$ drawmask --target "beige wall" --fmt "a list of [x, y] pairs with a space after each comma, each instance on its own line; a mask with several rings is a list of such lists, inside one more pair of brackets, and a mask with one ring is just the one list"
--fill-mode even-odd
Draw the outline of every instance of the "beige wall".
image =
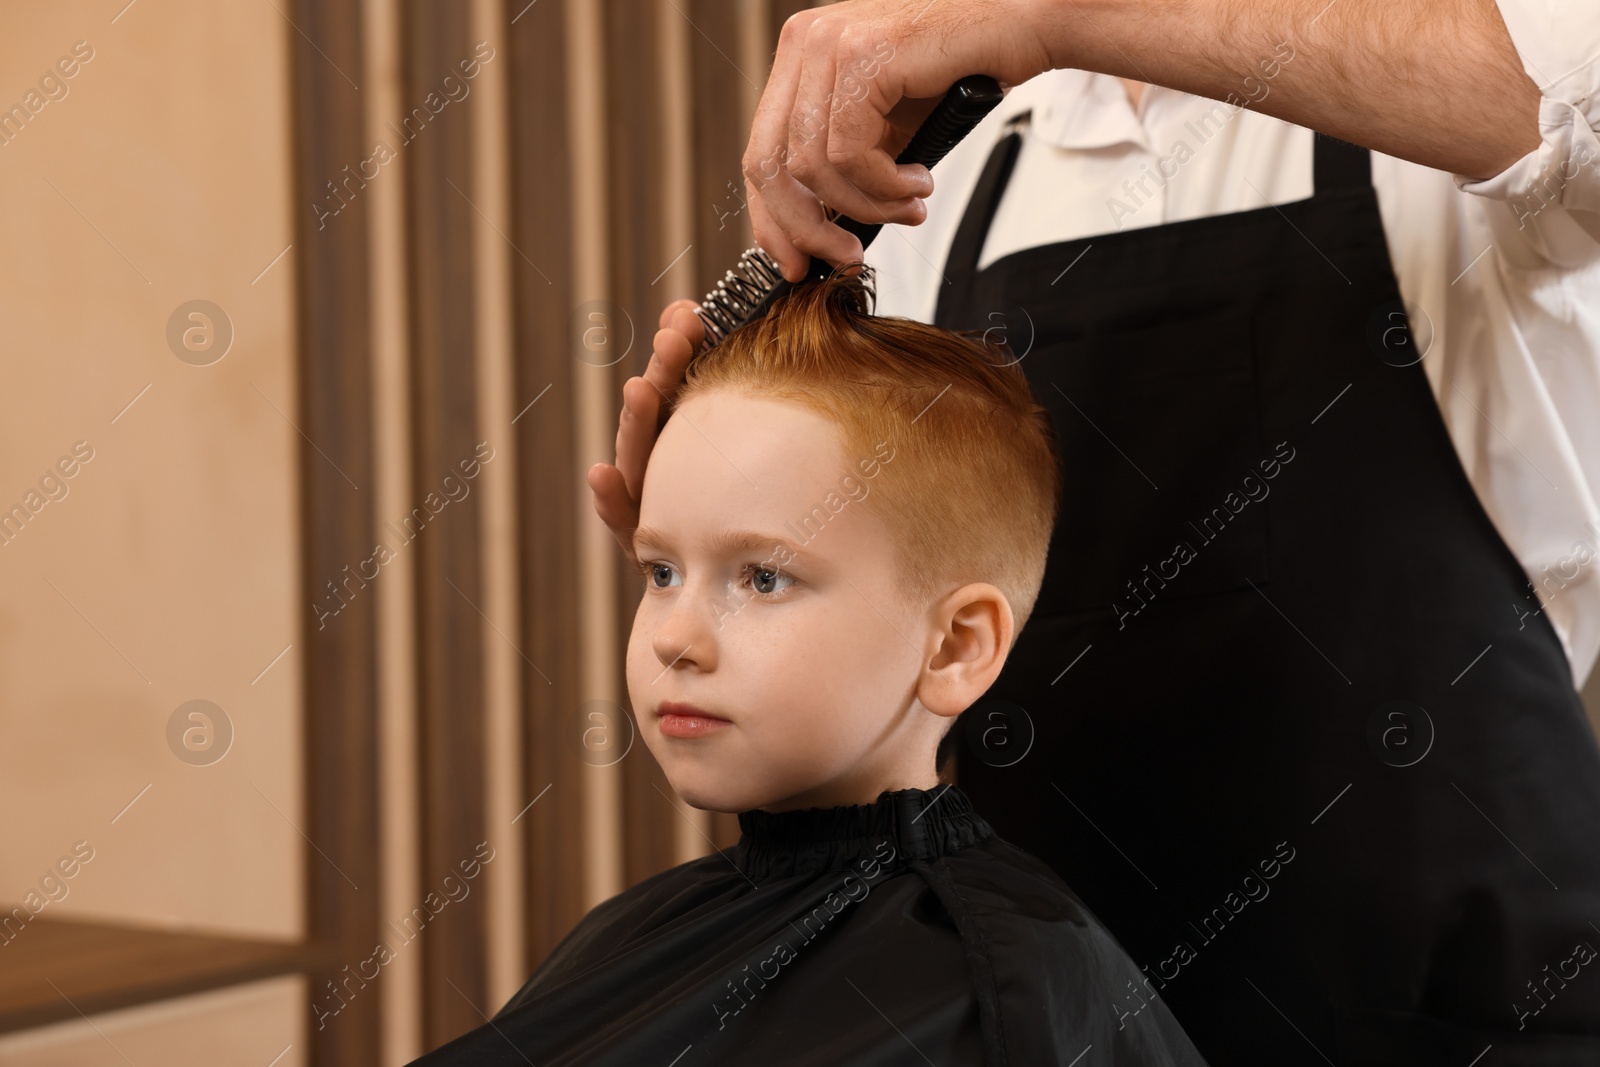
[[[0, 900], [19, 900], [80, 839], [95, 851], [48, 912], [295, 938], [303, 929], [299, 696], [302, 664], [293, 647], [306, 605], [295, 602], [298, 585], [295, 398], [294, 251], [273, 262], [291, 241], [288, 35], [295, 32], [272, 4], [138, 3], [119, 12], [120, 2], [8, 6], [0, 39], [0, 106], [19, 101], [81, 40], [93, 55], [0, 151], [0, 299], [6, 329], [0, 401], [0, 509], [26, 503], [47, 470], [82, 440], [93, 456], [0, 552], [0, 808], [11, 813], [0, 846]], [[296, 978], [106, 1016], [100, 1025], [125, 1031], [136, 1063], [267, 1062], [297, 1036], [303, 1012]], [[181, 361], [167, 345], [167, 319], [180, 304], [200, 297], [221, 306], [235, 330], [230, 350], [209, 367]], [[168, 716], [196, 697], [219, 704], [233, 725], [232, 748], [211, 766], [185, 764], [167, 747]], [[0, 1064], [122, 1062], [82, 1021], [0, 1041]]]

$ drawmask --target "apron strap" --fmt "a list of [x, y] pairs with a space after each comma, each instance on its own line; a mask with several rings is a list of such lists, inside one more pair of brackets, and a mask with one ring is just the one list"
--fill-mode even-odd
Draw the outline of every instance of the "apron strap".
[[1031, 109], [1017, 115], [1007, 122], [1007, 131], [994, 146], [960, 220], [947, 256], [938, 303], [941, 308], [954, 295], [968, 293], [981, 251], [982, 243], [999, 202], [999, 192], [1005, 188], [1017, 158], [1021, 143], [1021, 131], [1030, 119]]
[[1364, 188], [1371, 186], [1370, 151], [1364, 147], [1349, 143], [1319, 132], [1314, 132], [1314, 165], [1313, 188], [1315, 195], [1339, 189]]

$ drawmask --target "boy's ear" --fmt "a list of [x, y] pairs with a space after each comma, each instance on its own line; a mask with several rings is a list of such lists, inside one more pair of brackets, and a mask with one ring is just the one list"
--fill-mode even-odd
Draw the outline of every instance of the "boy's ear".
[[995, 682], [1007, 658], [1015, 631], [1015, 618], [1008, 600], [998, 588], [988, 583], [970, 583], [947, 595], [934, 607], [934, 649], [919, 679], [917, 695], [922, 705], [935, 714], [953, 718], [979, 699]]

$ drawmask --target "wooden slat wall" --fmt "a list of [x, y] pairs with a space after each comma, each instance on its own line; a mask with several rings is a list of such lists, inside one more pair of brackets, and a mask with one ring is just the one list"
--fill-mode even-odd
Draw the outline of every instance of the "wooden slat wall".
[[[447, 102], [433, 115], [427, 101], [446, 99], [443, 77], [462, 81], [459, 61], [472, 58], [471, 6], [410, 0], [403, 6], [404, 98], [419, 123], [407, 129], [407, 156], [413, 433], [412, 460], [414, 499], [420, 506], [431, 495], [444, 499], [443, 478], [464, 484], [461, 461], [473, 461], [481, 436], [477, 410], [475, 280], [472, 125], [467, 103]], [[479, 495], [471, 493], [448, 503], [415, 535], [417, 695], [421, 831], [419, 902], [435, 891], [487, 839], [483, 793], [485, 701]], [[483, 1023], [480, 1007], [487, 1001], [486, 910], [480, 906], [445, 907], [426, 927], [423, 978], [423, 1041], [429, 1049]]]
[[745, 101], [765, 84], [765, 66], [753, 67], [743, 45], [741, 13], [749, 17], [747, 0], [696, 0], [687, 8], [698, 30], [690, 37], [693, 77], [693, 199], [690, 210], [699, 267], [697, 299], [737, 262], [738, 256], [752, 244], [748, 215], [743, 206], [745, 195], [741, 161], [752, 121]]
[[[371, 552], [373, 470], [370, 325], [367, 314], [368, 222], [366, 201], [359, 196], [339, 211], [336, 224], [321, 226], [310, 209], [297, 211], [299, 386], [297, 425], [309, 441], [299, 452], [302, 495], [302, 591], [306, 604], [324, 601], [323, 583]], [[305, 826], [308, 936], [331, 945], [342, 960], [363, 960], [379, 936], [375, 614], [373, 598], [356, 596], [339, 614], [338, 625], [319, 630], [309, 610], [300, 644], [304, 657]], [[359, 84], [365, 78], [361, 13], [357, 5], [298, 0], [290, 6], [299, 32], [293, 37], [296, 204], [324, 204], [328, 183], [348, 164], [367, 155], [362, 100], [345, 75]], [[378, 1063], [379, 999], [358, 997], [339, 1011], [337, 1024], [317, 1028], [308, 1009], [306, 1027], [312, 1062], [366, 1067]], [[342, 973], [331, 969], [309, 974], [310, 995], [320, 1001]]]
[[533, 805], [521, 818], [527, 837], [527, 960], [531, 971], [583, 914], [582, 773], [587, 769], [572, 738], [572, 711], [579, 703], [577, 618], [577, 492], [571, 481], [579, 470], [571, 412], [575, 363], [568, 352], [569, 315], [577, 303], [569, 265], [572, 243], [570, 174], [562, 148], [571, 136], [567, 119], [566, 9], [562, 3], [538, 3], [518, 15], [508, 9], [507, 61], [510, 65], [510, 147], [513, 212], [512, 243], [524, 253], [513, 262], [514, 324], [518, 467], [518, 511], [521, 534], [523, 646], [528, 662], [522, 674], [526, 706], [524, 794]]

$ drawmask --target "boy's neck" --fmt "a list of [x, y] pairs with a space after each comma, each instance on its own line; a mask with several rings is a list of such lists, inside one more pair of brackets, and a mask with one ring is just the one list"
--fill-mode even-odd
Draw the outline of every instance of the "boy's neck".
[[758, 809], [774, 813], [802, 809], [874, 804], [882, 793], [910, 789], [933, 790], [941, 784], [936, 770], [930, 765], [923, 774], [897, 775], [876, 775], [856, 781], [825, 783], [787, 798], [762, 805]]

